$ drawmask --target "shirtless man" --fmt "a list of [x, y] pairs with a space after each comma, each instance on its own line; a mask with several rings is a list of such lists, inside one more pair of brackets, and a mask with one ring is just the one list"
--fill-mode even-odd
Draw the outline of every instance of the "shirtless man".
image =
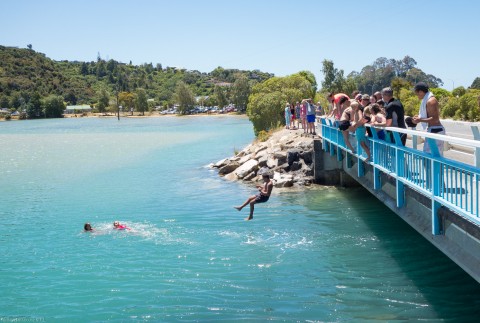
[[348, 106], [343, 112], [340, 118], [339, 125], [339, 130], [341, 130], [343, 135], [344, 141], [347, 146], [354, 154], [355, 150], [350, 143], [349, 138], [349, 131], [354, 131], [352, 125], [353, 117], [354, 117], [352, 108], [349, 100], [347, 104], [346, 105]]
[[263, 181], [264, 181], [263, 185], [256, 185], [259, 192], [257, 195], [253, 195], [248, 198], [241, 206], [235, 206], [234, 208], [240, 211], [248, 204], [250, 204], [250, 212], [249, 217], [245, 218], [246, 221], [253, 220], [254, 204], [267, 202], [271, 194], [273, 187], [273, 183], [270, 179], [270, 175], [268, 170], [262, 173]]
[[[440, 121], [440, 113], [438, 101], [434, 96], [429, 90], [428, 85], [422, 82], [418, 82], [414, 87], [414, 91], [418, 98], [421, 100], [420, 111], [419, 115], [415, 115], [413, 118], [413, 123], [415, 124], [422, 123], [422, 127], [430, 133], [441, 134], [446, 134], [445, 129]], [[440, 140], [436, 140], [436, 144], [438, 148], [440, 155], [443, 156], [443, 152], [444, 142]], [[424, 144], [423, 151], [429, 153], [430, 151], [430, 147], [427, 139]]]
[[367, 140], [365, 134], [366, 130], [364, 125], [369, 121], [363, 117], [363, 114], [360, 108], [360, 103], [355, 100], [349, 100], [349, 107], [344, 110], [340, 119], [339, 131], [341, 129], [345, 144], [355, 154], [355, 150], [351, 144], [349, 140], [349, 132], [355, 132], [361, 146], [367, 154], [366, 162], [371, 158], [370, 151], [366, 142]]

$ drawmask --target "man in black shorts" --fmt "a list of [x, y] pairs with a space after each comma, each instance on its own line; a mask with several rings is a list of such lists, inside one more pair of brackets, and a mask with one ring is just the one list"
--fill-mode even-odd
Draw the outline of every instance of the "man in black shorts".
[[264, 182], [263, 185], [256, 185], [259, 192], [257, 195], [253, 195], [248, 198], [241, 206], [234, 206], [234, 208], [240, 211], [248, 204], [250, 204], [250, 213], [248, 217], [244, 219], [248, 221], [253, 219], [254, 205], [259, 203], [263, 203], [268, 201], [272, 191], [273, 187], [273, 182], [270, 178], [272, 174], [268, 168], [263, 168], [257, 173], [261, 174]]
[[[396, 127], [406, 129], [406, 126], [404, 118], [404, 108], [401, 102], [393, 97], [393, 90], [389, 87], [387, 87], [382, 90], [382, 98], [386, 105], [385, 109], [386, 113], [386, 127]], [[405, 146], [407, 135], [399, 132], [401, 140], [403, 146]], [[393, 143], [394, 141], [393, 133], [390, 133], [391, 139]]]

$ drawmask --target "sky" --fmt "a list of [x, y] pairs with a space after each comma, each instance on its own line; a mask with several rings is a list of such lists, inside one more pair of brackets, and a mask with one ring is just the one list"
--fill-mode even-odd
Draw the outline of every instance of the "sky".
[[418, 68], [443, 80], [445, 90], [460, 86], [469, 87], [476, 77], [480, 77], [480, 17], [480, 1], [464, 0], [449, 1], [443, 0], [383, 0], [332, 0], [328, 1], [316, 0], [156, 0], [0, 0], [0, 45], [24, 48], [30, 43], [35, 50], [54, 60], [83, 61], [95, 61], [99, 54], [104, 60], [113, 59], [121, 62], [137, 64], [149, 63], [208, 72], [218, 67], [265, 71], [282, 77], [303, 70], [311, 71], [316, 77], [319, 84], [323, 80], [322, 61], [326, 59], [333, 61], [335, 68], [344, 70], [345, 75], [371, 64], [380, 57], [399, 60], [408, 55], [416, 60]]

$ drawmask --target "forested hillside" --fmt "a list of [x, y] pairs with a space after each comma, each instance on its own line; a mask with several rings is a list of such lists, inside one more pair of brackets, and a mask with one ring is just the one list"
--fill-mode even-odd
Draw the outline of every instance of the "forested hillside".
[[73, 105], [85, 104], [95, 105], [106, 95], [111, 101], [119, 92], [126, 96], [135, 94], [138, 89], [143, 89], [148, 99], [154, 99], [155, 105], [160, 106], [174, 105], [176, 99], [174, 95], [177, 85], [181, 81], [188, 86], [194, 96], [208, 97], [209, 104], [216, 105], [218, 100], [234, 93], [224, 93], [231, 91], [234, 83], [239, 79], [246, 80], [252, 85], [270, 78], [273, 74], [257, 71], [244, 71], [233, 69], [224, 69], [219, 67], [209, 73], [205, 73], [171, 67], [163, 67], [160, 63], [136, 65], [119, 62], [112, 59], [106, 61], [99, 56], [96, 61], [87, 62], [69, 61], [55, 61], [31, 49], [24, 49], [0, 46], [0, 108], [27, 110], [38, 98], [43, 99], [53, 95], [62, 97], [66, 104]]

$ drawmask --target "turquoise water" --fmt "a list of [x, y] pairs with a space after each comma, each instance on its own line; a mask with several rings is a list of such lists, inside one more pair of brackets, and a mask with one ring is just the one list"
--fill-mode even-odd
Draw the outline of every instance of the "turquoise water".
[[[248, 208], [240, 213], [232, 208], [254, 192], [251, 186], [225, 180], [205, 166], [227, 156], [251, 142], [254, 133], [247, 119], [239, 117], [173, 117], [143, 119], [65, 119], [0, 123], [0, 260], [0, 321], [118, 322], [199, 321], [327, 321], [332, 322], [386, 320], [391, 321], [422, 320], [475, 321], [480, 315], [480, 287], [477, 283], [378, 201], [361, 189], [341, 189], [322, 187], [302, 192], [274, 192], [270, 202], [257, 206], [253, 222], [243, 221]], [[115, 219], [125, 223], [133, 229], [129, 231], [112, 231], [111, 224]], [[98, 230], [95, 234], [82, 233], [83, 224], [88, 221]]]

